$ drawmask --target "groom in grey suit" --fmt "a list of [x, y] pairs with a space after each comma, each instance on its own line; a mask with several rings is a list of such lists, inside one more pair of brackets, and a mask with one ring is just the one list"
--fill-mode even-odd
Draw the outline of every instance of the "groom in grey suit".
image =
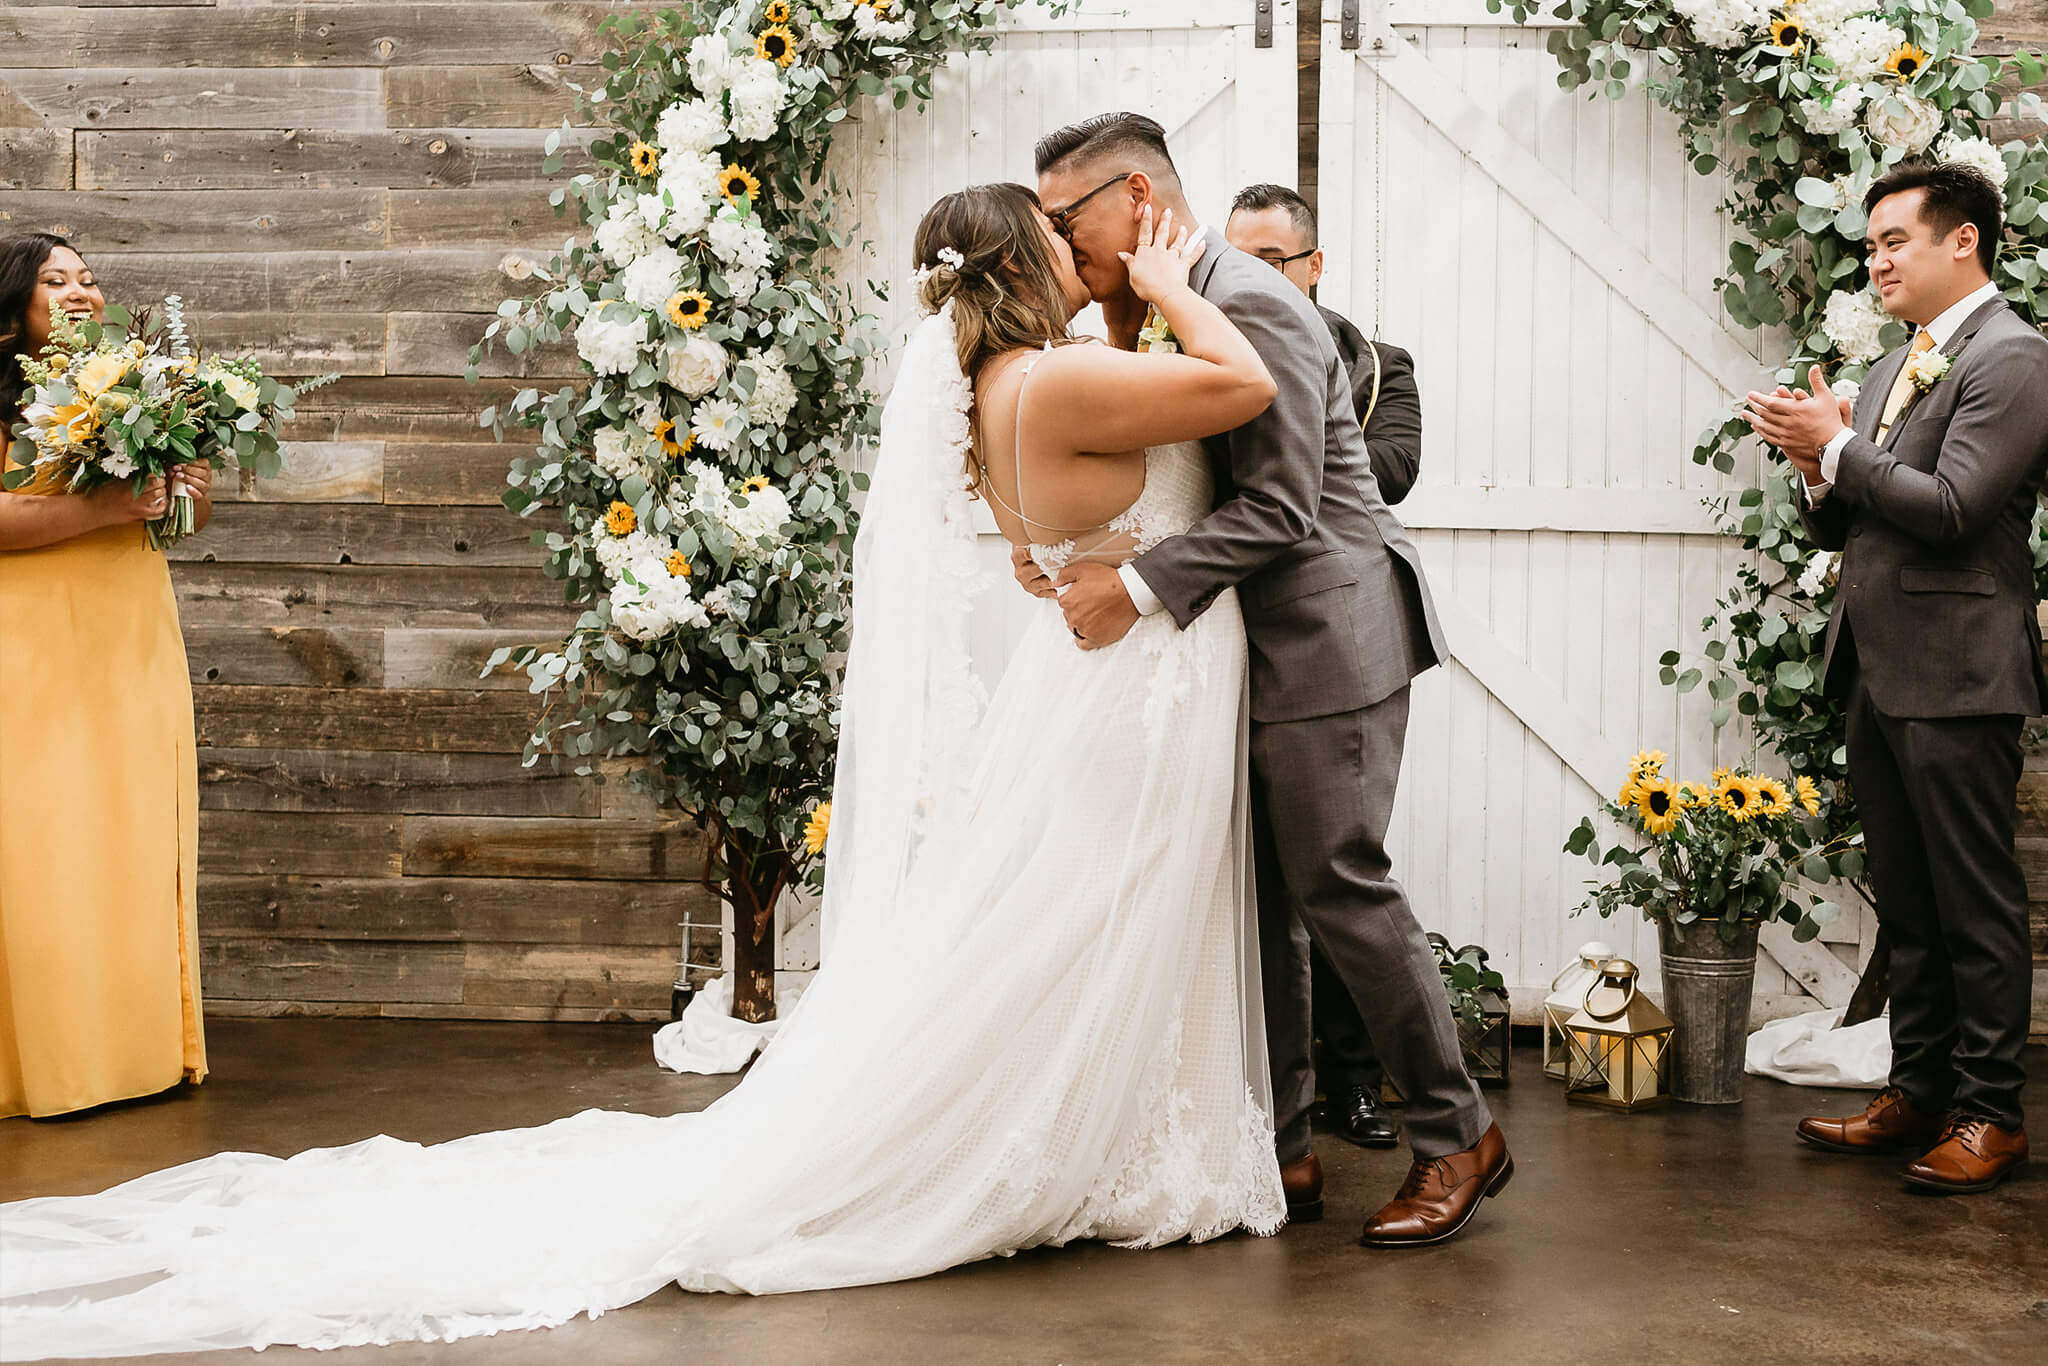
[[1976, 167], [1901, 164], [1872, 184], [1865, 199], [1870, 273], [1887, 313], [1914, 326], [1913, 341], [1876, 363], [1854, 405], [1834, 397], [1816, 365], [1808, 392], [1749, 395], [1751, 425], [1786, 453], [1805, 481], [1805, 519], [1817, 545], [1843, 552], [1824, 665], [1827, 690], [1845, 702], [1848, 771], [1863, 822], [1878, 919], [1892, 945], [1891, 1082], [1860, 1115], [1805, 1119], [1798, 1136], [1829, 1152], [1919, 1154], [1903, 1173], [1913, 1185], [1949, 1194], [1993, 1188], [2029, 1155], [2021, 1107], [2032, 976], [2027, 886], [2015, 853], [2013, 829], [2024, 717], [2044, 710], [2030, 530], [2048, 462], [2048, 340], [2008, 304], [1992, 281], [2004, 196]]
[[[1350, 378], [1315, 306], [1268, 265], [1231, 247], [1213, 226], [1189, 283], [1249, 336], [1279, 388], [1272, 407], [1245, 426], [1207, 443], [1219, 501], [1208, 518], [1116, 571], [1099, 564], [1070, 566], [1055, 585], [1081, 648], [1114, 645], [1143, 614], [1166, 610], [1184, 628], [1227, 589], [1238, 589], [1249, 649], [1252, 789], [1265, 999], [1274, 1079], [1277, 1152], [1294, 1219], [1321, 1217], [1321, 1171], [1310, 1145], [1310, 939], [1321, 949], [1356, 1002], [1387, 1072], [1407, 1097], [1413, 1168], [1399, 1195], [1364, 1226], [1367, 1246], [1417, 1246], [1453, 1237], [1513, 1172], [1506, 1146], [1465, 1066], [1438, 968], [1384, 849], [1405, 737], [1411, 679], [1448, 657], [1415, 548], [1381, 497], [1352, 401]], [[1135, 114], [1109, 114], [1049, 134], [1035, 149], [1041, 201], [1107, 320], [1113, 344], [1132, 346], [1145, 316], [1118, 253], [1134, 250], [1144, 209], [1195, 225], [1158, 123]], [[1019, 578], [1036, 591], [1051, 591], [1034, 571], [1019, 565]]]

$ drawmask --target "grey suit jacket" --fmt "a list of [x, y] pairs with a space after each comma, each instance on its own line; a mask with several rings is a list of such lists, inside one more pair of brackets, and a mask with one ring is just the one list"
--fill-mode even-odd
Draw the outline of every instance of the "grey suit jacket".
[[2048, 460], [2048, 341], [2003, 300], [1992, 300], [1972, 314], [1942, 350], [1953, 359], [1948, 373], [1904, 409], [1882, 446], [1873, 440], [1887, 395], [1909, 352], [1901, 347], [1873, 367], [1853, 407], [1855, 434], [1842, 451], [1832, 492], [1803, 516], [1817, 544], [1844, 552], [1826, 647], [1827, 686], [1840, 692], [1835, 650], [1848, 630], [1873, 704], [1884, 714], [1907, 719], [2041, 713], [2048, 698], [2040, 673], [2040, 634], [2029, 532]]
[[1270, 266], [1230, 247], [1220, 232], [1209, 229], [1207, 250], [1190, 283], [1247, 334], [1277, 383], [1278, 395], [1264, 413], [1238, 429], [1205, 442], [1217, 487], [1218, 507], [1186, 533], [1165, 541], [1134, 561], [1136, 571], [1183, 628], [1199, 616], [1225, 588], [1238, 587], [1249, 648], [1252, 719], [1263, 724], [1349, 712], [1381, 701], [1448, 656], [1416, 550], [1380, 495], [1352, 402], [1350, 377], [1315, 306]]
[[1368, 340], [1354, 323], [1320, 304], [1317, 308], [1329, 330], [1350, 376], [1353, 402], [1362, 424], [1370, 461], [1384, 501], [1391, 505], [1400, 504], [1418, 478], [1422, 443], [1421, 405], [1411, 354], [1399, 347]]

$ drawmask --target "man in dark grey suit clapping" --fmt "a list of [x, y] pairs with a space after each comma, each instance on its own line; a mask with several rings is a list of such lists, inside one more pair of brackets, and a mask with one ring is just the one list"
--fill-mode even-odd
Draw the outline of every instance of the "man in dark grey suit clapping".
[[2032, 971], [2026, 882], [2015, 856], [2013, 827], [2023, 717], [2044, 711], [2030, 529], [2048, 460], [2048, 339], [2015, 312], [1992, 282], [2004, 201], [1982, 170], [1952, 163], [1898, 166], [1869, 188], [1866, 251], [1886, 312], [1915, 326], [1913, 341], [1876, 363], [1853, 406], [1831, 394], [1817, 365], [1809, 376], [1813, 391], [1749, 395], [1751, 425], [1788, 456], [1805, 481], [1805, 520], [1818, 545], [1843, 552], [1825, 663], [1827, 689], [1846, 701], [1848, 766], [1863, 824], [1878, 917], [1892, 946], [1891, 1082], [1860, 1115], [1802, 1120], [1799, 1136], [1828, 1151], [1919, 1153], [1904, 1174], [1919, 1187], [1957, 1193], [1991, 1189], [2028, 1157], [2021, 1105]]

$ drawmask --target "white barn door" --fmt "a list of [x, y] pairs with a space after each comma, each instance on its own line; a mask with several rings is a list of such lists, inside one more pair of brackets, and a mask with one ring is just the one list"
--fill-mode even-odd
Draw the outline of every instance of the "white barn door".
[[[1034, 184], [1033, 146], [1044, 133], [1095, 114], [1123, 110], [1145, 113], [1164, 124], [1192, 206], [1205, 222], [1220, 225], [1237, 189], [1258, 181], [1294, 182], [1297, 161], [1295, 0], [1269, 0], [1263, 25], [1259, 0], [1086, 0], [1079, 12], [1056, 20], [1026, 9], [1008, 18], [992, 52], [957, 58], [934, 79], [935, 98], [924, 112], [867, 110], [840, 166], [857, 190], [859, 234], [874, 244], [866, 274], [889, 287], [882, 335], [893, 351], [917, 320], [909, 280], [913, 233], [923, 213], [938, 196], [963, 185], [1002, 180]], [[1008, 549], [984, 513], [982, 550], [992, 587], [977, 610], [974, 649], [977, 669], [990, 681], [1000, 675], [1030, 601], [1008, 583]], [[1093, 308], [1076, 321], [1078, 329], [1101, 334]]]
[[[1700, 622], [1729, 581], [1739, 549], [1717, 537], [1701, 496], [1748, 482], [1752, 470], [1724, 479], [1690, 461], [1694, 438], [1769, 371], [1771, 341], [1731, 327], [1711, 289], [1726, 260], [1721, 183], [1691, 170], [1673, 121], [1638, 92], [1618, 103], [1560, 91], [1542, 30], [1521, 30], [1477, 0], [1325, 0], [1321, 105], [1320, 230], [1331, 261], [1320, 299], [1374, 335], [1414, 352], [1424, 408], [1424, 456], [1417, 488], [1397, 511], [1422, 549], [1456, 661], [1417, 686], [1394, 840], [1397, 866], [1426, 925], [1491, 950], [1524, 1014], [1582, 941], [1603, 938], [1656, 976], [1656, 935], [1641, 924], [1570, 915], [1592, 866], [1559, 850], [1569, 829], [1619, 783], [1636, 748], [1661, 748], [1688, 779], [1745, 759], [1745, 741], [1731, 729], [1715, 743], [1704, 686], [1685, 698], [1658, 682], [1659, 656], [1672, 647], [1698, 652]], [[1860, 918], [1846, 915], [1827, 945], [1768, 933], [1757, 991], [1766, 1012], [1842, 1003], [1853, 984]]]

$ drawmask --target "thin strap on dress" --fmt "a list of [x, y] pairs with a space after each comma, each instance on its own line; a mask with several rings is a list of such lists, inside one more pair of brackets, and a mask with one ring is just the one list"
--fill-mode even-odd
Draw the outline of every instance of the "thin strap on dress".
[[[1013, 435], [1017, 500], [1020, 505], [1025, 501], [1023, 482], [1023, 445], [1022, 428], [1024, 388], [1034, 367], [1053, 348], [1048, 341], [1041, 351], [1012, 364], [1021, 364], [1020, 382], [1018, 387], [1015, 428]], [[1082, 528], [1063, 528], [1044, 523], [1036, 523], [1019, 508], [1004, 500], [988, 477], [984, 461], [983, 480], [986, 490], [992, 499], [1019, 520], [1028, 538], [1034, 525], [1042, 530], [1069, 536], [1099, 530], [1097, 526]]]

